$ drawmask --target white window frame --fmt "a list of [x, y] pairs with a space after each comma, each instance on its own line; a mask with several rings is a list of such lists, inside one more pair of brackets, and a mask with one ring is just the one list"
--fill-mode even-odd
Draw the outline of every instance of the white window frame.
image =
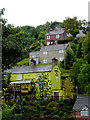
[[32, 58], [35, 58], [37, 56], [33, 55], [32, 54]]
[[84, 110], [82, 111], [81, 112], [81, 116], [89, 116], [89, 111], [87, 110], [88, 111]]
[[47, 51], [44, 51], [43, 53], [44, 55], [47, 54]]
[[47, 36], [47, 39], [50, 39], [50, 36]]
[[64, 57], [60, 57], [59, 60], [59, 61], [63, 61], [64, 59]]
[[44, 58], [43, 63], [47, 63], [47, 59], [45, 59]]
[[21, 80], [21, 74], [17, 74], [17, 80]]
[[49, 43], [51, 42], [47, 42], [47, 45], [51, 44]]
[[60, 37], [58, 33], [56, 36], [56, 38], [59, 38]]
[[57, 83], [58, 81], [58, 76], [55, 76], [56, 80]]
[[59, 50], [59, 53], [64, 53], [64, 50]]
[[40, 77], [40, 73], [37, 73], [37, 79], [41, 78]]

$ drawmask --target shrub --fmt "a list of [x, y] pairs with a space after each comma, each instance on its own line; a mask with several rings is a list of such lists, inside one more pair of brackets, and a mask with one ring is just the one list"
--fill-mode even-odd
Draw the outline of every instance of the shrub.
[[54, 101], [51, 101], [48, 105], [47, 107], [58, 107], [59, 105], [60, 104]]
[[51, 118], [54, 120], [60, 120], [60, 117], [57, 115], [55, 115]]

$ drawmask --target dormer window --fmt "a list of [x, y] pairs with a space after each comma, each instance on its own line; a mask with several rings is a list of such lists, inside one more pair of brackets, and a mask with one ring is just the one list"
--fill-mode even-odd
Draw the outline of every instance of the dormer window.
[[47, 54], [47, 51], [46, 51], [44, 52], [43, 53], [43, 54]]
[[59, 38], [59, 34], [58, 35], [57, 33], [56, 38]]
[[50, 36], [47, 36], [47, 39], [50, 39]]
[[81, 116], [89, 116], [89, 112], [87, 107], [85, 106], [81, 111]]

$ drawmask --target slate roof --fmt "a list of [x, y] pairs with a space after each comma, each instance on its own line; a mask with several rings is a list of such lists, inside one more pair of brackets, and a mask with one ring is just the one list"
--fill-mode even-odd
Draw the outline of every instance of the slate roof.
[[85, 37], [85, 35], [82, 31], [81, 29], [79, 32], [80, 33], [76, 35], [76, 38]]
[[[42, 47], [40, 51], [56, 51], [62, 49], [64, 49], [64, 44], [59, 44], [61, 45], [54, 45], [46, 46]], [[65, 44], [65, 50], [67, 48], [68, 44]]]
[[51, 31], [45, 34], [47, 35], [51, 35], [62, 34], [66, 31], [64, 30], [55, 30], [57, 31], [53, 30], [55, 31]]
[[40, 51], [36, 51], [34, 52], [30, 52], [31, 55], [36, 55], [40, 53]]
[[78, 95], [76, 101], [74, 105], [73, 110], [81, 110], [82, 107], [87, 106], [90, 110], [90, 95]]
[[29, 66], [25, 66], [15, 67], [14, 68], [5, 70], [4, 72], [9, 73], [11, 72], [12, 74], [23, 73], [28, 73], [41, 72], [47, 72], [52, 70], [53, 66], [51, 65], [36, 65], [33, 67]]

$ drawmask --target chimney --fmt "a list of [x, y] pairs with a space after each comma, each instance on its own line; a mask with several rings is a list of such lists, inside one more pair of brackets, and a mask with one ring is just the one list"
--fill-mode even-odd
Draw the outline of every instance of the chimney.
[[33, 59], [31, 59], [30, 64], [32, 68], [36, 65], [36, 61]]
[[53, 67], [54, 66], [58, 64], [58, 59], [55, 58], [55, 56], [52, 60]]

